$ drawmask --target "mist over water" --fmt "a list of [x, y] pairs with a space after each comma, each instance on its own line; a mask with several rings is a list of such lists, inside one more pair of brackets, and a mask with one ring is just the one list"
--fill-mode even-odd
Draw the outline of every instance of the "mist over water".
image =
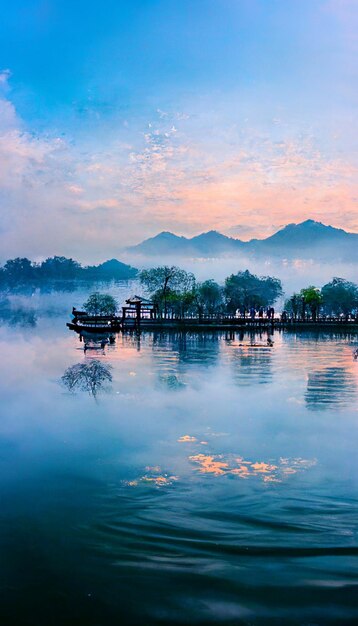
[[[73, 303], [80, 306], [88, 294], [80, 290], [70, 293], [18, 295], [18, 304], [37, 313], [34, 324], [3, 319], [0, 329], [1, 366], [0, 475], [1, 623], [41, 626], [69, 624], [293, 624], [353, 624], [358, 618], [357, 434], [358, 365], [351, 354], [358, 343], [356, 334], [275, 332], [273, 349], [267, 346], [266, 336], [222, 332], [118, 334], [114, 345], [84, 353], [79, 337], [64, 326]], [[69, 367], [95, 361], [110, 369], [112, 379], [94, 397], [90, 389], [70, 391], [60, 380]], [[118, 284], [110, 288], [121, 301], [136, 285]]]
[[214, 279], [220, 283], [224, 282], [225, 278], [233, 273], [246, 269], [258, 275], [268, 275], [275, 276], [282, 281], [285, 294], [289, 295], [310, 284], [320, 287], [336, 276], [357, 282], [358, 266], [356, 262], [349, 263], [345, 262], [339, 263], [332, 259], [332, 264], [308, 259], [283, 260], [279, 259], [255, 259], [243, 257], [207, 258], [197, 258], [189, 259], [181, 257], [176, 258], [171, 256], [169, 260], [162, 257], [152, 257], [150, 258], [129, 256], [124, 259], [139, 268], [146, 267], [155, 267], [163, 264], [176, 265], [194, 273], [198, 280]]

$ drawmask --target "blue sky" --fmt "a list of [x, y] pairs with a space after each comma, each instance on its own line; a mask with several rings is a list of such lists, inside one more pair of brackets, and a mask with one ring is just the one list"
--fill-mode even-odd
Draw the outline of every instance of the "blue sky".
[[212, 228], [246, 237], [267, 235], [282, 224], [310, 217], [358, 231], [354, 169], [356, 164], [355, 125], [357, 3], [349, 0], [89, 0], [17, 0], [1, 3], [0, 44], [0, 115], [1, 157], [0, 198], [3, 216], [0, 233], [5, 254], [45, 255], [56, 252], [88, 257], [88, 244], [96, 257], [103, 257], [164, 228], [189, 235]]

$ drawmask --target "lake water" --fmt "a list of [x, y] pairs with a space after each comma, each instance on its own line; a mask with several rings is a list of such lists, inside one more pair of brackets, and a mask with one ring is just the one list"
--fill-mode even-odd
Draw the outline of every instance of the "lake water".
[[[0, 624], [30, 626], [140, 624], [279, 624], [300, 625], [353, 624], [358, 622], [358, 476], [357, 472], [358, 398], [358, 363], [351, 357], [358, 335], [274, 333], [274, 347], [266, 347], [266, 337], [220, 333], [118, 335], [114, 345], [84, 353], [79, 337], [65, 328], [68, 294], [54, 303], [44, 298], [37, 319], [22, 315], [3, 320], [0, 330], [1, 360], [0, 482], [1, 496], [0, 521]], [[70, 393], [60, 379], [69, 366], [93, 359], [111, 367], [113, 381], [95, 397], [84, 391]]]

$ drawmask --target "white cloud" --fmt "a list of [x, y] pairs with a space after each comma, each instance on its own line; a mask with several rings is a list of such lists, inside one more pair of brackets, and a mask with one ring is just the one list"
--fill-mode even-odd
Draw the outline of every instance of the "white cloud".
[[[31, 133], [19, 117], [10, 99], [4, 95], [0, 100], [0, 158], [1, 248], [3, 258], [23, 254], [34, 257], [57, 253], [71, 255], [87, 262], [120, 254], [119, 249], [163, 229], [189, 233], [216, 228], [225, 232], [236, 223], [247, 236], [266, 235], [283, 223], [311, 217], [357, 229], [356, 213], [352, 207], [354, 169], [350, 163], [324, 152], [311, 133], [298, 131], [287, 124], [275, 125], [270, 117], [267, 129], [226, 118], [219, 112], [212, 113], [206, 109], [189, 115], [159, 111], [143, 133], [143, 123], [113, 126], [110, 138], [103, 140], [94, 123], [88, 137], [78, 136], [67, 140], [48, 134]], [[4, 85], [10, 75], [5, 72]], [[344, 224], [340, 222], [340, 214], [344, 215]]]
[[6, 86], [11, 75], [11, 73], [9, 69], [2, 69], [4, 70], [0, 70], [0, 85], [4, 86], [5, 84]]

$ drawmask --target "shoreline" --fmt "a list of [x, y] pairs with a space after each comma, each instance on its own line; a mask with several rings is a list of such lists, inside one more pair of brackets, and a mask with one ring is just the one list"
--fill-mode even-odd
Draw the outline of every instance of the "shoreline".
[[350, 322], [342, 321], [328, 321], [320, 320], [315, 322], [311, 321], [298, 321], [294, 322], [290, 321], [284, 322], [277, 320], [273, 322], [269, 321], [235, 320], [225, 320], [221, 321], [213, 320], [197, 320], [193, 319], [171, 320], [142, 320], [138, 326], [132, 319], [130, 324], [123, 324], [119, 327], [111, 328], [94, 328], [82, 327], [74, 323], [67, 323], [68, 327], [76, 332], [111, 332], [134, 331], [134, 332], [155, 331], [210, 331], [222, 331], [244, 332], [248, 331], [255, 332], [266, 332], [269, 334], [275, 331], [322, 331], [326, 330], [358, 333], [358, 322], [354, 321]]

